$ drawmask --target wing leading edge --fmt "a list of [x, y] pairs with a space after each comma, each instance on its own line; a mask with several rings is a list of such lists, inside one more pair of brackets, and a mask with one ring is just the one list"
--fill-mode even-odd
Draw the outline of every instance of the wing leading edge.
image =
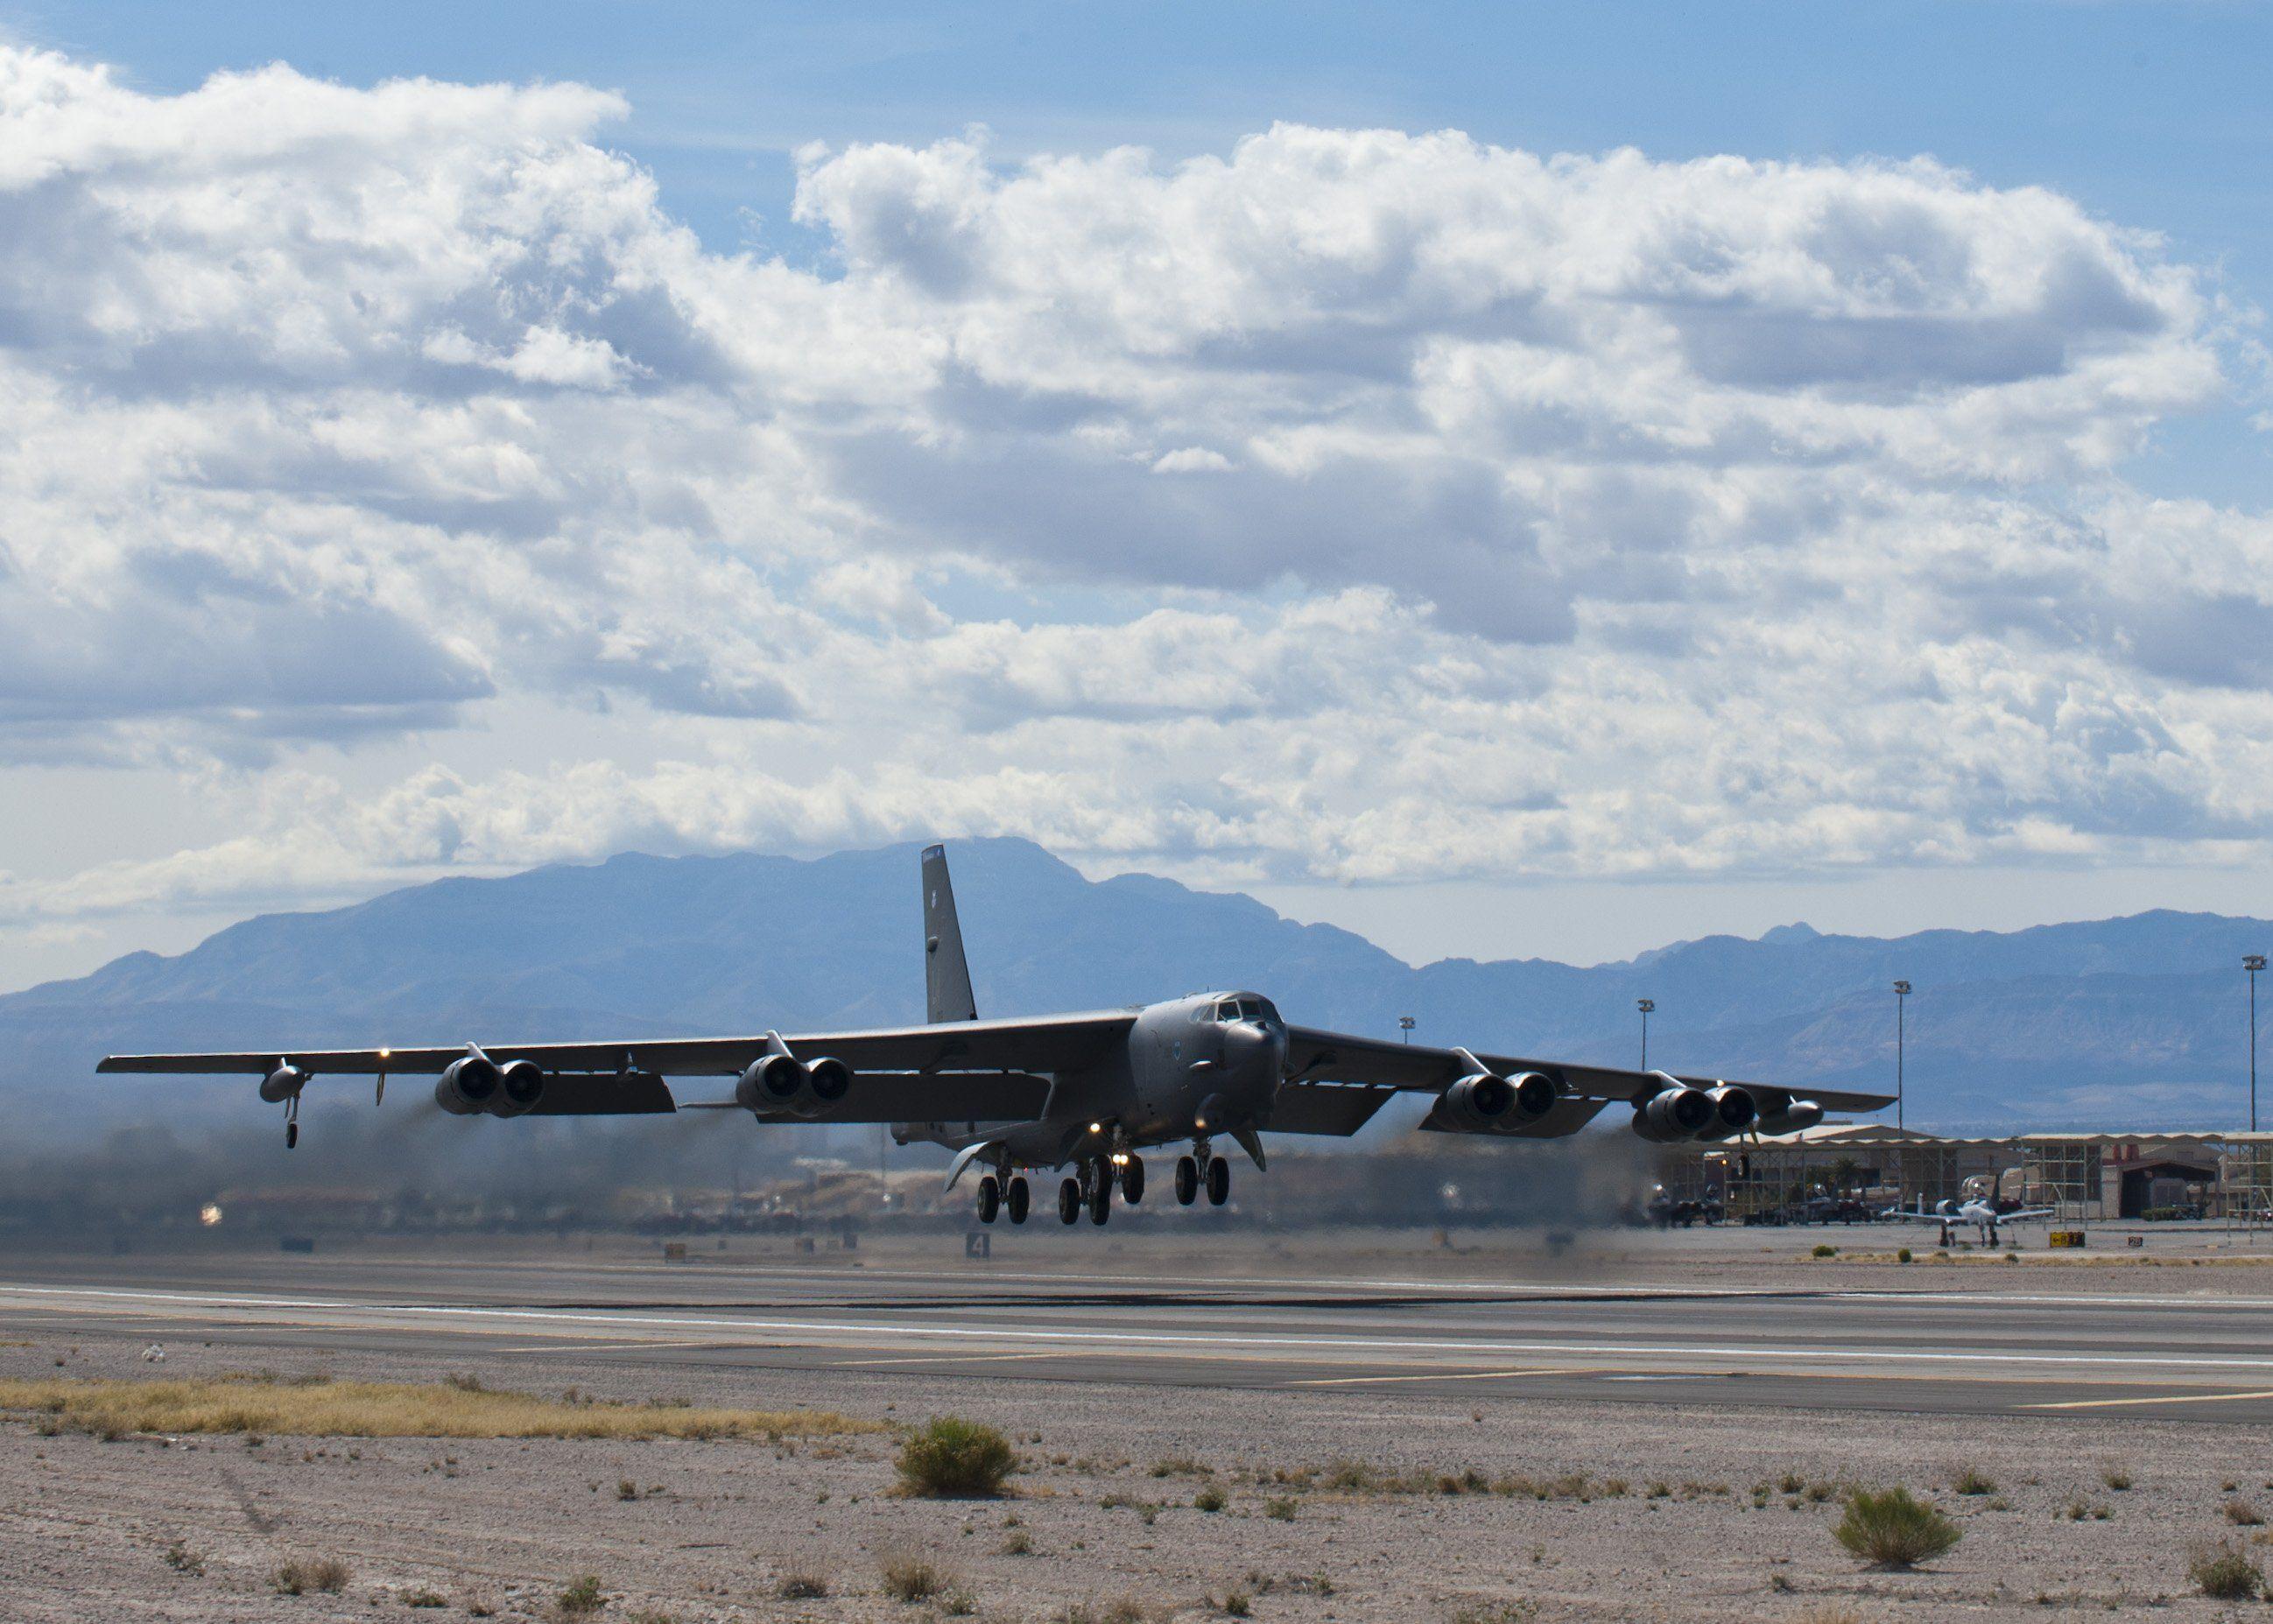
[[[1467, 1051], [1383, 1040], [1302, 1027], [1289, 1027], [1289, 1078], [1295, 1082], [1362, 1084], [1391, 1089], [1439, 1091], [1470, 1072]], [[1538, 1126], [1551, 1136], [1573, 1112], [1567, 1108], [1591, 1102], [1594, 1108], [1571, 1126], [1575, 1128], [1608, 1104], [1645, 1102], [1669, 1086], [1666, 1074], [1474, 1051], [1474, 1057], [1502, 1076], [1535, 1071], [1555, 1081], [1564, 1099]], [[1732, 1082], [1752, 1093], [1764, 1111], [1778, 1109], [1802, 1096], [1835, 1111], [1870, 1111], [1894, 1103], [1892, 1096], [1809, 1088], [1801, 1089], [1715, 1078], [1675, 1075], [1671, 1081], [1711, 1089]]]

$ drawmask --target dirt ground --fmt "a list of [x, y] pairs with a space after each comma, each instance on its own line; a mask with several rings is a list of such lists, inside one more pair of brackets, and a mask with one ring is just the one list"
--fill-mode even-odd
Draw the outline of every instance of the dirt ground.
[[[1232, 1617], [1242, 1598], [1254, 1619], [1433, 1620], [2005, 1619], [2149, 1610], [2176, 1620], [2262, 1614], [2262, 1608], [2194, 1598], [2185, 1572], [2191, 1543], [2232, 1538], [2263, 1565], [2273, 1548], [2223, 1509], [2238, 1500], [2273, 1515], [2273, 1441], [2254, 1429], [2125, 1419], [2017, 1420], [1776, 1411], [1679, 1413], [1647, 1403], [1553, 1407], [1339, 1393], [1269, 1394], [1021, 1381], [929, 1383], [923, 1375], [590, 1369], [532, 1366], [519, 1386], [774, 1408], [811, 1405], [897, 1422], [950, 1409], [1010, 1432], [1025, 1461], [1014, 1499], [941, 1502], [896, 1497], [889, 1437], [777, 1445], [753, 1442], [98, 1438], [0, 1422], [0, 1616], [11, 1620], [364, 1619], [400, 1609], [435, 1617], [550, 1618], [578, 1575], [597, 1575], [607, 1620], [916, 1620], [949, 1615], [1036, 1620]], [[1963, 1542], [1926, 1570], [1865, 1572], [1832, 1540], [1839, 1486], [1855, 1482], [1929, 1490], [1964, 1530]], [[1347, 1492], [1257, 1481], [1344, 1460], [1403, 1473], [1587, 1477], [1587, 1496]], [[140, 1343], [89, 1340], [0, 1347], [0, 1376], [148, 1376]], [[446, 1373], [405, 1358], [275, 1355], [278, 1371], [423, 1381]], [[892, 1553], [923, 1555], [943, 1572], [946, 1597], [909, 1605], [885, 1595], [878, 1564]], [[341, 1561], [349, 1575], [338, 1593], [278, 1594], [271, 1575], [292, 1559]], [[167, 1376], [246, 1369], [244, 1351], [170, 1346]], [[824, 1576], [825, 1598], [779, 1598], [788, 1574]], [[1949, 1485], [1960, 1467], [1992, 1478], [1995, 1492], [1959, 1496]], [[1193, 1503], [1212, 1487], [1225, 1498], [1214, 1512]]]

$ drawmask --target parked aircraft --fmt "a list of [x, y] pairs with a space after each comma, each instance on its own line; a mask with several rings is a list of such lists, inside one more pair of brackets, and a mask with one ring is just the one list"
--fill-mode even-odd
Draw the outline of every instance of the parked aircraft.
[[1980, 1196], [1962, 1200], [1944, 1199], [1929, 1209], [1922, 1203], [1916, 1209], [1892, 1208], [1880, 1215], [1887, 1221], [1937, 1224], [1942, 1228], [1945, 1244], [1951, 1228], [1958, 1224], [1972, 1224], [1977, 1228], [1984, 1245], [1993, 1246], [1998, 1244], [1999, 1224], [2044, 1220], [2058, 1216], [2054, 1208], [1999, 1209], [1995, 1201]]
[[[1028, 1171], [1061, 1171], [1056, 1209], [1062, 1223], [1106, 1223], [1114, 1194], [1134, 1205], [1145, 1192], [1144, 1149], [1189, 1143], [1173, 1165], [1176, 1201], [1227, 1201], [1232, 1166], [1214, 1148], [1219, 1136], [1237, 1144], [1259, 1171], [1267, 1164], [1263, 1133], [1350, 1136], [1400, 1091], [1434, 1094], [1424, 1130], [1518, 1137], [1572, 1134], [1612, 1104], [1629, 1108], [1635, 1134], [1661, 1144], [1795, 1132], [1821, 1121], [1826, 1110], [1876, 1111], [1892, 1096], [1825, 1090], [1803, 1099], [1786, 1088], [1542, 1060], [1349, 1035], [1288, 1023], [1269, 999], [1248, 990], [1206, 992], [1129, 1008], [1005, 1020], [979, 1020], [943, 848], [934, 845], [920, 857], [927, 1022], [915, 1027], [733, 1037], [448, 1045], [109, 1056], [102, 1073], [256, 1074], [261, 1099], [285, 1107], [287, 1148], [296, 1143], [301, 1093], [316, 1076], [375, 1075], [380, 1100], [389, 1074], [439, 1074], [434, 1096], [446, 1112], [506, 1117], [741, 1109], [762, 1123], [889, 1123], [898, 1142], [931, 1141], [955, 1150], [947, 1187], [976, 1163], [978, 1216], [1024, 1223], [1031, 1207]], [[733, 1077], [731, 1100], [679, 1102], [665, 1077]]]

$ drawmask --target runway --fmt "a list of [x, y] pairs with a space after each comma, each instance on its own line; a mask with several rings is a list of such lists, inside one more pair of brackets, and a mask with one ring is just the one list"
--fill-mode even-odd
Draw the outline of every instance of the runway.
[[13, 1337], [114, 1335], [257, 1350], [380, 1351], [500, 1368], [569, 1365], [813, 1370], [1278, 1390], [1958, 1413], [2273, 1422], [2273, 1297], [2064, 1293], [2057, 1290], [1773, 1289], [1598, 1285], [1564, 1280], [1414, 1282], [1320, 1275], [1164, 1281], [1150, 1269], [1091, 1273], [971, 1264], [859, 1268], [836, 1261], [746, 1265], [484, 1258], [457, 1259], [101, 1258], [11, 1269], [0, 1282], [0, 1332]]

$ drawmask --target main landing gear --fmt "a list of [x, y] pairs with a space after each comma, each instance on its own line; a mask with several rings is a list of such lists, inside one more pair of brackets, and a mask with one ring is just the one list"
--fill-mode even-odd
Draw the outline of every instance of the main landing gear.
[[1205, 1141], [1196, 1143], [1196, 1154], [1179, 1156], [1174, 1173], [1174, 1191], [1179, 1204], [1192, 1205], [1204, 1183], [1210, 1205], [1221, 1206], [1227, 1201], [1230, 1186], [1230, 1167], [1227, 1159], [1211, 1153]]
[[1063, 1224], [1076, 1224], [1085, 1209], [1092, 1224], [1101, 1225], [1109, 1221], [1112, 1200], [1116, 1186], [1123, 1200], [1131, 1204], [1141, 1202], [1144, 1181], [1142, 1159], [1132, 1155], [1117, 1166], [1108, 1156], [1089, 1157], [1079, 1164], [1076, 1174], [1062, 1179], [1059, 1193], [1059, 1215]]
[[1006, 1184], [1002, 1177], [991, 1173], [983, 1177], [979, 1182], [978, 1196], [978, 1217], [982, 1224], [994, 1224], [999, 1211], [1006, 1208], [1009, 1220], [1013, 1224], [1023, 1224], [1027, 1218], [1030, 1203], [1030, 1193], [1027, 1180], [1022, 1176], [1009, 1176]]

